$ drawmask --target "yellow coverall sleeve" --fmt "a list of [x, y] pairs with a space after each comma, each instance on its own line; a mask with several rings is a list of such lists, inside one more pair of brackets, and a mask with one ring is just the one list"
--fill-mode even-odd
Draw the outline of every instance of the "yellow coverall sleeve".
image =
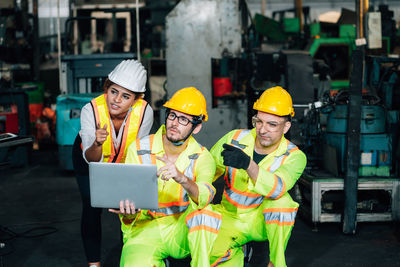
[[199, 194], [198, 199], [198, 205], [190, 199], [192, 207], [195, 209], [202, 209], [209, 204], [210, 204], [216, 192], [216, 190], [212, 184], [213, 179], [215, 174], [216, 167], [215, 162], [212, 156], [209, 151], [205, 149], [200, 155], [196, 163], [195, 172], [194, 174], [196, 179], [195, 181], [198, 187]]
[[221, 153], [223, 150], [223, 144], [228, 143], [228, 139], [229, 141], [233, 135], [234, 131], [231, 131], [225, 135], [211, 148], [210, 152], [213, 157], [215, 161], [216, 167], [215, 175], [213, 181], [215, 181], [224, 174], [226, 170], [226, 166], [223, 163], [223, 159], [221, 155]]
[[[272, 199], [278, 199], [288, 191], [292, 188], [303, 172], [307, 162], [305, 154], [302, 151], [298, 150], [293, 152], [286, 158], [284, 162], [276, 171], [272, 173], [260, 166], [258, 175], [256, 183], [250, 182], [248, 188], [254, 192], [268, 197]], [[283, 183], [282, 187], [279, 186], [280, 181], [278, 181], [280, 179]]]

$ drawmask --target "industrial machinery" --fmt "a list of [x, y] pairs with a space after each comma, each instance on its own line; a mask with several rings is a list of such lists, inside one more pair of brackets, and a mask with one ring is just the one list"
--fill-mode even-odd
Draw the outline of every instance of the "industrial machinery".
[[[368, 56], [366, 59], [366, 71], [362, 104], [361, 110], [360, 141], [360, 163], [359, 176], [375, 176], [386, 177], [398, 175], [397, 161], [394, 160], [396, 149], [398, 145], [399, 123], [399, 110], [400, 106], [397, 99], [400, 92], [399, 81], [399, 67], [400, 63], [399, 59], [379, 56]], [[348, 119], [347, 109], [348, 99], [348, 91], [343, 90], [334, 96], [328, 95], [325, 99], [321, 99], [325, 104], [319, 109], [312, 109], [306, 117], [309, 122], [314, 121], [308, 128], [312, 128], [318, 123], [318, 135], [322, 137], [318, 141], [327, 144], [324, 148], [326, 158], [323, 159], [327, 164], [320, 163], [320, 167], [330, 170], [335, 175], [342, 175], [346, 172], [345, 164], [347, 156], [346, 138]], [[315, 120], [316, 116], [322, 118], [326, 121], [325, 125], [321, 125], [321, 121]], [[304, 129], [304, 135], [309, 137], [311, 133]], [[337, 152], [332, 151], [333, 147]]]
[[29, 12], [29, 0], [15, 1], [6, 0], [1, 2], [0, 7], [0, 88], [14, 88], [18, 82], [22, 82], [33, 81], [32, 77], [38, 79], [38, 73], [39, 55], [38, 29], [37, 12], [37, 8], [33, 8], [33, 13]]
[[[237, 0], [219, 1], [203, 1], [185, 0], [180, 2], [168, 15], [166, 19], [166, 39], [167, 47], [166, 51], [167, 65], [167, 87], [168, 97], [183, 87], [194, 86], [202, 92], [207, 102], [207, 108], [210, 119], [204, 126], [202, 130], [196, 137], [199, 142], [209, 148], [230, 129], [247, 127], [247, 98], [243, 97], [246, 91], [241, 85], [241, 80], [231, 86], [238, 94], [231, 94], [231, 98], [219, 99], [216, 104], [213, 94], [212, 87], [213, 80], [212, 63], [227, 57], [226, 61], [238, 62], [241, 57], [242, 43], [242, 24], [239, 11], [241, 1]], [[219, 71], [217, 75], [221, 78], [220, 74], [224, 75], [235, 74], [239, 69], [223, 69], [224, 61], [218, 65], [214, 65], [215, 72]], [[224, 90], [215, 89], [216, 97]], [[229, 90], [229, 85], [225, 90]]]
[[[392, 137], [386, 131], [386, 112], [383, 106], [375, 104], [362, 104], [361, 127], [361, 131], [360, 150], [361, 156], [359, 174], [361, 176], [390, 176], [392, 163]], [[339, 104], [334, 106], [328, 117], [326, 132], [324, 136], [326, 143], [336, 148], [337, 154], [337, 158], [329, 159], [325, 159], [333, 165], [337, 164], [338, 169], [338, 173], [343, 174], [345, 171], [345, 163], [347, 158], [346, 151], [347, 114], [347, 104]]]
[[[379, 56], [366, 56], [365, 76], [361, 106], [360, 139], [359, 153], [358, 186], [356, 209], [356, 221], [388, 221], [400, 219], [399, 193], [398, 141], [399, 137], [399, 108], [398, 95], [400, 91], [399, 68], [400, 62], [398, 58]], [[312, 139], [318, 147], [323, 148], [323, 154], [318, 164], [314, 161], [313, 169], [308, 171], [300, 178], [299, 183], [302, 204], [299, 212], [314, 223], [329, 222], [339, 222], [344, 219], [342, 213], [345, 206], [345, 195], [344, 176], [347, 171], [348, 144], [347, 137], [349, 92], [343, 89], [336, 96], [326, 94], [318, 108], [312, 105], [304, 120], [310, 123], [309, 127], [305, 127], [303, 132], [307, 139]], [[309, 150], [307, 156], [314, 155], [316, 151]]]
[[31, 149], [31, 144], [33, 140], [30, 136], [28, 100], [28, 96], [25, 91], [28, 89], [18, 88], [11, 88], [7, 89], [0, 89], [0, 134], [9, 133], [17, 135], [18, 137], [8, 140], [0, 141], [0, 165], [23, 166], [27, 165], [29, 162], [29, 157]]
[[[264, 31], [265, 24], [256, 26], [250, 19], [250, 14], [245, 1], [232, 0], [223, 2], [197, 1], [181, 1], [167, 17], [167, 87], [168, 95], [172, 95], [177, 90], [186, 86], [194, 86], [201, 90], [205, 96], [208, 104], [209, 116], [214, 119], [207, 122], [197, 138], [203, 145], [210, 147], [224, 134], [233, 128], [244, 128], [251, 127], [252, 105], [262, 91], [271, 86], [278, 85], [288, 88], [293, 97], [296, 111], [299, 116], [295, 119], [301, 119], [304, 108], [314, 101], [313, 68], [313, 59], [307, 51], [281, 49], [282, 47], [269, 51], [260, 51], [257, 31]], [[300, 138], [300, 129], [291, 129], [292, 139]]]

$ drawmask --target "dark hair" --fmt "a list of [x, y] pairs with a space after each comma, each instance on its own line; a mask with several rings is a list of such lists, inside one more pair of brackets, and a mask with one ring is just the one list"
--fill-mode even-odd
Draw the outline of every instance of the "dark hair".
[[104, 93], [107, 93], [108, 88], [114, 84], [116, 83], [112, 82], [109, 78], [107, 78], [104, 83], [103, 86]]
[[292, 118], [292, 116], [290, 115], [286, 115], [284, 116], [280, 116], [286, 120], [286, 121], [291, 122]]
[[196, 122], [202, 123], [202, 121], [204, 117], [204, 115], [200, 115], [196, 116], [192, 115], [193, 119], [193, 121], [198, 121]]

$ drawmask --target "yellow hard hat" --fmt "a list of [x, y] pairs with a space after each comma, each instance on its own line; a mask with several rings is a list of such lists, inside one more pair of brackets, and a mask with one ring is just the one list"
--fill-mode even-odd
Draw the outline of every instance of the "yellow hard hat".
[[286, 90], [279, 86], [266, 89], [254, 104], [253, 109], [264, 112], [269, 113], [280, 116], [285, 116], [289, 115], [293, 117], [295, 113], [293, 107], [292, 99], [290, 95]]
[[207, 106], [206, 101], [203, 95], [200, 91], [193, 87], [188, 87], [179, 90], [174, 94], [170, 100], [166, 102], [163, 106], [167, 108], [172, 109], [194, 116], [202, 116], [204, 121], [208, 121], [208, 117], [206, 108]]

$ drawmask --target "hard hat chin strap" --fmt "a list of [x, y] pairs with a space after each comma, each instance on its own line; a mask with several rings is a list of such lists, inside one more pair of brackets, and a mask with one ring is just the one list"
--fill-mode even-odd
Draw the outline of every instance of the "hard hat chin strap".
[[188, 134], [183, 139], [176, 142], [173, 142], [171, 141], [172, 144], [176, 146], [180, 146], [185, 143], [185, 142], [191, 135], [194, 130], [198, 124], [194, 124], [193, 122], [192, 127], [192, 128]]
[[[180, 146], [185, 143], [185, 141], [189, 138], [196, 127], [197, 125], [201, 123], [201, 120], [197, 120], [197, 117], [196, 120], [192, 121], [191, 120], [192, 126], [192, 128], [190, 132], [181, 140], [174, 142], [168, 139], [174, 146]], [[167, 125], [167, 120], [168, 114], [170, 111], [169, 107], [166, 112], [167, 116], [166, 115], [164, 124]]]
[[186, 140], [187, 139], [176, 142], [170, 142], [175, 146], [181, 146]]

